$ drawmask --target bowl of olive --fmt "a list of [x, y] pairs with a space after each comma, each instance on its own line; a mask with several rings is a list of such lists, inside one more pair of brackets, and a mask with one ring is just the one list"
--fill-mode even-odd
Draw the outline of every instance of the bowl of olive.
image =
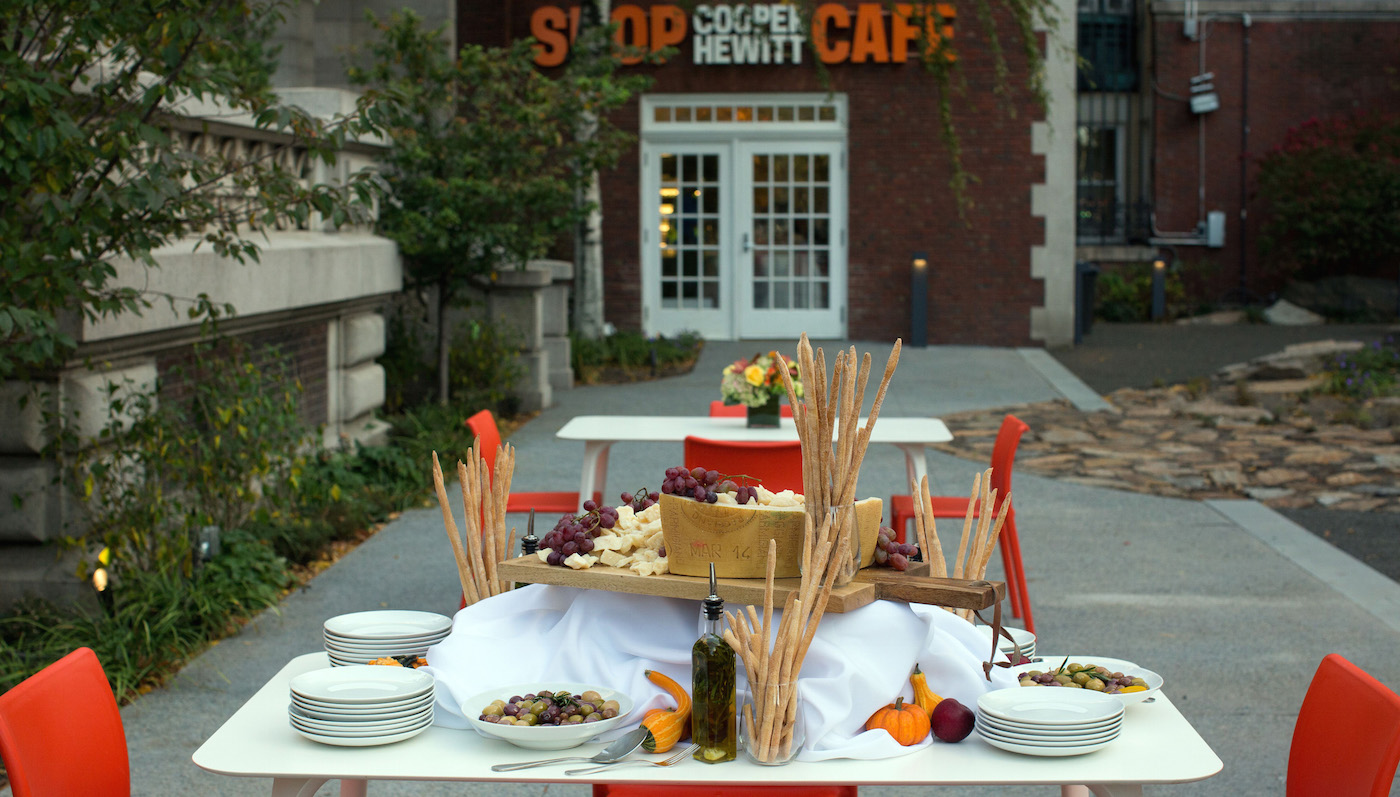
[[1127, 705], [1142, 702], [1159, 692], [1165, 680], [1161, 675], [1128, 661], [1104, 657], [1086, 656], [1051, 657], [1035, 663], [1013, 668], [1021, 687], [1043, 686], [1086, 689], [1111, 694]]
[[467, 716], [473, 727], [484, 736], [501, 739], [522, 748], [545, 750], [567, 749], [578, 746], [620, 724], [634, 706], [633, 701], [624, 693], [604, 687], [565, 682], [547, 682], [494, 688], [472, 697], [462, 703], [464, 709], [478, 711], [478, 717]]

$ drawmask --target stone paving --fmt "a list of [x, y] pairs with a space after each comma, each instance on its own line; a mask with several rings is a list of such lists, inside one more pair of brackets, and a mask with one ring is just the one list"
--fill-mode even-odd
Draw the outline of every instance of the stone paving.
[[1317, 507], [1366, 512], [1400, 512], [1400, 427], [1365, 429], [1351, 424], [1320, 422], [1312, 416], [1227, 401], [1231, 391], [1248, 395], [1301, 393], [1314, 384], [1311, 380], [1276, 381], [1203, 391], [1180, 385], [1167, 388], [1117, 390], [1105, 397], [1115, 410], [1084, 414], [1063, 400], [943, 415], [955, 441], [935, 448], [962, 457], [987, 463], [1001, 418], [1010, 411], [1031, 427], [1018, 448], [1016, 468], [1081, 484], [1189, 499], [1252, 498], [1276, 509]]

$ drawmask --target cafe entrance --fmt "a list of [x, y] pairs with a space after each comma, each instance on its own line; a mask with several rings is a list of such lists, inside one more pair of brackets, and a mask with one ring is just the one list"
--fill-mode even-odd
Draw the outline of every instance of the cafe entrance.
[[823, 95], [655, 95], [642, 98], [642, 233], [643, 324], [649, 335], [694, 330], [711, 339], [795, 337], [804, 332], [815, 338], [843, 337], [846, 333], [847, 278], [845, 96]]

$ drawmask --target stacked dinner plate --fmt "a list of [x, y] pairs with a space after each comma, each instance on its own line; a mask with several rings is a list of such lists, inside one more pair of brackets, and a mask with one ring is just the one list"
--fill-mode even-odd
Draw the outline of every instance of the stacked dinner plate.
[[290, 683], [289, 722], [297, 732], [314, 741], [337, 746], [370, 746], [387, 744], [412, 738], [433, 723], [434, 681], [431, 675], [414, 669], [391, 667], [351, 667], [316, 670], [294, 677]]
[[1112, 696], [1089, 690], [1017, 687], [987, 693], [978, 699], [976, 730], [988, 744], [1011, 752], [1036, 756], [1073, 756], [1097, 751], [1113, 741], [1120, 733], [1124, 715], [1123, 703]]
[[[1034, 633], [1023, 629], [1007, 626], [1003, 626], [1003, 630], [1010, 634], [1020, 649], [1022, 655], [1027, 658], [1035, 658], [1036, 638]], [[1014, 649], [1012, 642], [1003, 636], [998, 638], [998, 651], [1010, 658]], [[977, 630], [990, 640], [992, 633], [992, 627], [978, 624]]]
[[428, 648], [444, 639], [451, 630], [451, 619], [440, 614], [418, 611], [382, 610], [346, 614], [328, 619], [323, 626], [325, 647], [333, 666], [365, 664], [377, 658], [397, 656], [424, 656]]

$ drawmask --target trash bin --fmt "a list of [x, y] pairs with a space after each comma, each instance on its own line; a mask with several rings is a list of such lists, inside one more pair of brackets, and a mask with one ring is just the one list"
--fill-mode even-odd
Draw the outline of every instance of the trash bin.
[[1100, 270], [1096, 263], [1085, 261], [1076, 261], [1075, 331], [1074, 336], [1075, 345], [1081, 343], [1083, 336], [1091, 332], [1096, 298], [1096, 280]]

